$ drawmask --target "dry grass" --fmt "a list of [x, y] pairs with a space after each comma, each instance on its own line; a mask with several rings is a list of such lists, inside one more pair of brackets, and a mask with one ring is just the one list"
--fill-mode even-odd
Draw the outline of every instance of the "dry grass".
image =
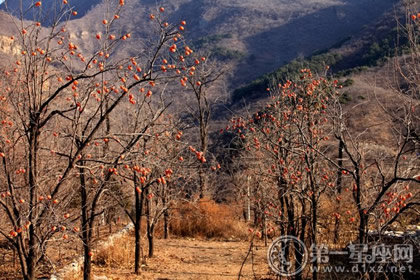
[[183, 237], [193, 237], [216, 238], [227, 239], [236, 238], [245, 239], [247, 236], [247, 226], [240, 218], [241, 216], [239, 211], [234, 206], [222, 204], [218, 204], [211, 200], [207, 199], [203, 199], [195, 203], [187, 202], [178, 204], [172, 214], [170, 225], [170, 231], [172, 235]]
[[133, 262], [134, 258], [134, 247], [133, 245], [134, 241], [128, 238], [122, 238], [114, 241], [114, 243], [108, 247], [99, 249], [94, 256], [94, 263], [101, 267], [116, 268], [129, 266], [130, 267]]
[[67, 275], [62, 279], [65, 280], [78, 280], [83, 279], [83, 276], [82, 271], [79, 271], [79, 272], [75, 274], [76, 273], [72, 273]]

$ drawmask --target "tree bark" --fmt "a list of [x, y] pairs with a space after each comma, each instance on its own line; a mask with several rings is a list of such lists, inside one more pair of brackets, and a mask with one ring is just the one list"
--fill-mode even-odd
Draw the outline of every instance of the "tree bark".
[[199, 195], [200, 199], [204, 198], [208, 193], [207, 184], [207, 175], [202, 166], [200, 166], [199, 169], [199, 182], [200, 186]]
[[[146, 202], [146, 207], [147, 227], [147, 235], [149, 248], [148, 249], [148, 257], [151, 258], [153, 257], [154, 253], [154, 241], [153, 237], [154, 233], [154, 224], [152, 220], [151, 213], [152, 215], [152, 198], [148, 197], [147, 201]], [[149, 197], [150, 192], [150, 188], [149, 187], [147, 193]]]
[[[299, 238], [304, 244], [305, 242], [305, 231], [307, 222], [307, 218], [305, 216], [306, 208], [305, 201], [301, 201], [302, 209], [302, 216], [300, 217], [301, 221], [301, 227], [300, 231]], [[297, 247], [296, 249], [295, 247], [296, 265], [296, 269], [298, 269], [302, 267], [302, 263], [304, 255], [304, 253], [303, 248]], [[296, 276], [296, 280], [298, 280], [302, 279], [302, 273], [298, 273]]]
[[[337, 172], [337, 190], [338, 194], [341, 194], [342, 190], [342, 175], [343, 161], [343, 157], [344, 143], [342, 139], [340, 139], [339, 142], [338, 154], [338, 158], [337, 163], [339, 168]], [[334, 243], [337, 244], [339, 240], [340, 220], [338, 217], [335, 217], [334, 237]]]
[[367, 225], [368, 223], [367, 218], [369, 217], [362, 212], [358, 215], [360, 216], [359, 231], [359, 242], [360, 244], [364, 244], [367, 240]]
[[[28, 166], [28, 170], [29, 196], [29, 207], [31, 210], [29, 214], [29, 219], [28, 219], [31, 223], [29, 228], [28, 243], [28, 254], [25, 258], [26, 266], [26, 276], [28, 280], [32, 280], [36, 279], [36, 263], [38, 256], [36, 249], [37, 245], [36, 234], [34, 224], [34, 218], [37, 214], [36, 203], [38, 194], [37, 177], [37, 168], [38, 144], [39, 130], [38, 132], [39, 119], [37, 116], [34, 120], [34, 124], [31, 126], [29, 138], [29, 143]], [[21, 249], [24, 250], [24, 244]]]
[[[17, 255], [19, 259], [19, 263], [21, 268], [21, 272], [24, 279], [26, 280], [27, 278], [28, 273], [27, 272], [27, 263], [25, 258], [24, 257], [23, 249], [18, 241], [15, 246], [16, 250], [16, 255]], [[15, 250], [13, 250], [13, 256], [14, 268], [16, 268], [15, 255]]]
[[[314, 193], [312, 196], [312, 246], [315, 248], [317, 248], [317, 222], [318, 218], [317, 213], [317, 201]], [[313, 265], [314, 269], [312, 273], [312, 278], [313, 280], [317, 280], [318, 276], [318, 259], [316, 258], [314, 258]]]
[[152, 225], [148, 231], [147, 235], [148, 237], [149, 250], [148, 251], [148, 257], [151, 258], [154, 256], [154, 226]]
[[136, 187], [138, 187], [138, 180], [136, 175], [134, 172], [133, 176], [134, 176], [135, 208], [135, 216], [136, 214], [135, 221], [135, 274], [139, 275], [141, 270], [141, 224], [143, 208], [144, 194], [144, 188], [140, 194], [136, 191]]
[[[84, 258], [83, 275], [83, 279], [86, 280], [90, 280], [91, 278], [91, 258], [90, 254], [91, 250], [91, 246], [90, 243], [85, 243], [83, 244], [84, 254]], [[85, 235], [85, 233], [82, 234]]]
[[[82, 237], [84, 257], [83, 276], [83, 280], [91, 280], [91, 242], [89, 233], [91, 229], [89, 225], [88, 212], [87, 205], [88, 201], [88, 197], [85, 174], [84, 173], [84, 168], [79, 168], [80, 176], [80, 185], [81, 207], [81, 219]], [[83, 161], [80, 165], [83, 166]]]
[[250, 184], [250, 176], [247, 176], [247, 197], [246, 214], [246, 222], [250, 222], [251, 218], [251, 201]]
[[33, 250], [30, 250], [30, 253], [26, 259], [27, 276], [26, 279], [29, 280], [35, 280], [37, 279], [36, 275], [35, 260], [35, 255], [33, 254]]
[[166, 209], [164, 213], [164, 239], [168, 239], [169, 237], [169, 209]]
[[[200, 113], [199, 111], [200, 116], [199, 120], [201, 121], [199, 126], [200, 130], [201, 153], [202, 152], [204, 157], [208, 156], [207, 155], [208, 145], [208, 127], [210, 111], [207, 102], [205, 102], [206, 106], [202, 107], [201, 103], [204, 100], [199, 100], [199, 107]], [[200, 194], [200, 198], [204, 198], [208, 193], [207, 178], [207, 174], [203, 165], [199, 165], [199, 172]], [[207, 99], [205, 95], [199, 98]]]
[[164, 222], [164, 239], [168, 239], [169, 237], [169, 217], [168, 198], [168, 191], [169, 185], [163, 185], [162, 196], [162, 207], [165, 209], [163, 214]]

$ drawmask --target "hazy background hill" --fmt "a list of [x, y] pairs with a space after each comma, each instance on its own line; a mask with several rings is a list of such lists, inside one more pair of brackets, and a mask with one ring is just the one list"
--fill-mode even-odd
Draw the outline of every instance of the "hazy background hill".
[[[34, 11], [27, 12], [27, 9], [36, 1], [28, 0], [8, 0], [6, 1], [0, 1], [1, 2], [5, 2], [0, 5], [0, 9], [7, 11], [17, 16], [21, 15], [21, 11], [25, 12], [24, 13], [24, 17], [29, 20], [39, 19], [39, 13], [34, 13]], [[56, 15], [56, 11], [60, 11], [63, 6], [61, 1], [51, 0], [43, 0], [41, 9], [38, 10], [43, 18], [42, 22], [44, 26], [50, 24]], [[70, 0], [69, 3], [70, 7], [74, 7], [78, 14], [73, 18], [80, 18], [84, 16], [90, 9], [101, 2], [103, 0]], [[20, 8], [23, 7], [23, 9]]]
[[[132, 32], [133, 36], [131, 43], [133, 49], [141, 45], [150, 32], [147, 14], [156, 10], [156, 4], [165, 6], [168, 19], [176, 23], [184, 18], [188, 23], [187, 36], [195, 47], [206, 50], [219, 59], [234, 66], [229, 82], [231, 89], [243, 84], [265, 73], [273, 70], [299, 56], [307, 56], [318, 50], [327, 48], [358, 32], [362, 27], [373, 23], [385, 12], [390, 10], [397, 0], [300, 0], [296, 1], [288, 0], [169, 0], [165, 1], [147, 0], [126, 0], [127, 5], [119, 24], [120, 29]], [[101, 0], [86, 1], [80, 0], [69, 0], [69, 4], [78, 11], [78, 16], [71, 23], [75, 31], [73, 36], [86, 51], [93, 51], [91, 40], [101, 27], [101, 20], [106, 13], [106, 7]], [[43, 24], [49, 24], [54, 13], [50, 11], [58, 7], [52, 7], [53, 0], [44, 0], [41, 13], [46, 16]], [[8, 1], [8, 9], [17, 15], [21, 0]], [[23, 6], [28, 7], [33, 1], [23, 0]], [[26, 14], [26, 19], [32, 19], [34, 14]], [[4, 2], [0, 7], [5, 9]]]

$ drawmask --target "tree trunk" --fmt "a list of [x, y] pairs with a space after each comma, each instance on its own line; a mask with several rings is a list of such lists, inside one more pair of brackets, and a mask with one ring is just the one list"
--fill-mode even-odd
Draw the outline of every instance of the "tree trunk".
[[254, 219], [253, 224], [254, 226], [258, 226], [259, 214], [258, 206], [256, 205], [254, 205]]
[[[26, 264], [27, 274], [25, 278], [25, 280], [35, 280], [37, 279], [36, 274], [35, 260], [35, 256], [33, 253], [34, 250], [31, 250], [27, 258], [26, 259]], [[31, 252], [32, 251], [32, 254]]]
[[[88, 196], [84, 171], [84, 168], [79, 168], [80, 174], [80, 184], [81, 206], [81, 220], [82, 236], [82, 240], [84, 252], [83, 280], [91, 280], [91, 242], [89, 233], [91, 230], [88, 219], [88, 211], [87, 204]], [[81, 165], [82, 167], [84, 163], [82, 161]]]
[[18, 242], [17, 243], [13, 245], [15, 246], [13, 249], [13, 268], [17, 269], [15, 268], [17, 267], [16, 262], [16, 255], [17, 255], [21, 269], [21, 273], [24, 279], [26, 280], [27, 278], [28, 272], [27, 265], [27, 261], [25, 257], [25, 255], [23, 251], [24, 250], [21, 246], [21, 244], [22, 243]]
[[[152, 220], [151, 213], [152, 215], [152, 198], [147, 197], [149, 198], [148, 199], [146, 202], [146, 207], [147, 227], [147, 235], [149, 247], [148, 250], [148, 257], [151, 258], [153, 257], [154, 251], [154, 242], [153, 238], [154, 230], [154, 224]], [[149, 187], [147, 193], [149, 197], [150, 192], [150, 188]]]
[[358, 240], [359, 238], [359, 243], [362, 244], [366, 243], [367, 235], [367, 214], [366, 216], [363, 212], [361, 213], [360, 214], [359, 233]]
[[100, 237], [100, 224], [98, 221], [96, 229], [97, 235], [97, 239], [101, 238]]
[[263, 222], [262, 226], [263, 228], [262, 232], [263, 230], [263, 234], [264, 244], [266, 248], [268, 246], [267, 233], [267, 218], [265, 212], [263, 212]]
[[144, 194], [144, 188], [140, 194], [136, 191], [136, 188], [138, 184], [138, 182], [136, 174], [134, 172], [133, 177], [134, 175], [135, 199], [135, 216], [136, 214], [135, 221], [135, 274], [139, 275], [140, 274], [141, 266], [141, 224], [143, 208]]
[[199, 169], [199, 180], [200, 188], [199, 192], [200, 194], [200, 199], [206, 197], [204, 196], [208, 195], [207, 182], [207, 175], [202, 166], [200, 166]]
[[[285, 204], [287, 213], [287, 230], [286, 228], [287, 235], [290, 235], [296, 237], [296, 230], [294, 222], [295, 218], [294, 205], [293, 201], [293, 197], [289, 197], [285, 196], [284, 199]], [[291, 248], [288, 242], [285, 247], [285, 253], [287, 261], [289, 261]], [[285, 263], [285, 268], [284, 266], [285, 271], [288, 271], [288, 267]]]
[[[361, 188], [360, 171], [359, 166], [355, 166], [356, 180], [355, 184], [356, 190], [353, 190], [353, 194], [358, 210], [360, 220], [359, 227], [358, 239], [360, 244], [364, 244], [367, 233], [368, 217], [365, 213], [364, 215], [364, 209], [362, 209], [361, 196]], [[354, 194], [355, 191], [356, 194]]]
[[169, 209], [166, 209], [164, 213], [164, 239], [168, 239], [169, 237]]
[[[202, 151], [204, 157], [208, 156], [207, 155], [208, 143], [208, 119], [207, 117], [209, 113], [207, 107], [206, 109], [200, 112], [200, 131], [201, 153]], [[205, 169], [204, 164], [203, 164], [199, 166], [199, 172], [200, 194], [200, 198], [203, 198], [208, 195], [207, 176], [206, 170]], [[202, 110], [201, 108], [200, 106], [200, 110]]]
[[[302, 248], [299, 247], [294, 244], [295, 245], [294, 250], [294, 254], [296, 259], [295, 262], [295, 271], [297, 271], [302, 268], [303, 253]], [[295, 280], [301, 280], [302, 278], [302, 272], [300, 272], [295, 275]]]
[[[86, 280], [90, 280], [91, 278], [91, 247], [90, 243], [85, 243], [85, 241], [83, 245], [84, 253], [84, 258], [83, 275], [83, 279]], [[85, 235], [85, 233], [82, 234]], [[87, 233], [86, 234], [87, 236]]]
[[288, 232], [287, 226], [285, 226], [286, 224], [286, 215], [285, 215], [287, 210], [286, 207], [286, 203], [284, 193], [285, 187], [286, 189], [287, 184], [284, 179], [280, 176], [277, 179], [277, 184], [278, 190], [277, 195], [280, 202], [280, 212], [282, 213], [279, 213], [280, 217], [280, 226], [279, 224], [280, 232], [281, 236], [286, 235]]
[[135, 226], [135, 268], [135, 274], [140, 275], [141, 265], [141, 239], [140, 230], [141, 226], [136, 221]]
[[[342, 190], [342, 175], [343, 161], [343, 157], [344, 143], [341, 138], [339, 142], [337, 165], [338, 163], [339, 168], [337, 172], [337, 190], [338, 194], [341, 194]], [[339, 240], [340, 220], [337, 216], [335, 219], [334, 236], [334, 244], [337, 244]]]
[[250, 222], [251, 218], [251, 202], [250, 185], [250, 176], [248, 176], [247, 179], [247, 197], [246, 214], [246, 221], [249, 222]]
[[339, 241], [339, 237], [340, 223], [340, 219], [337, 217], [335, 217], [334, 234], [334, 244], [337, 244]]
[[153, 224], [150, 229], [149, 229], [147, 234], [149, 247], [148, 253], [148, 257], [151, 258], [154, 256], [154, 229]]
[[280, 226], [279, 224], [280, 231], [280, 235], [282, 236], [287, 234], [287, 226], [284, 225], [286, 224], [285, 215], [286, 211], [285, 206], [285, 199], [282, 195], [281, 191], [279, 191], [279, 196], [281, 213], [280, 218]]
[[[305, 216], [306, 212], [305, 201], [301, 201], [302, 208], [301, 227], [300, 231], [299, 238], [304, 244], [305, 242], [305, 231], [307, 223], [307, 219]], [[304, 252], [303, 248], [297, 247], [295, 247], [296, 265], [296, 269], [298, 269], [302, 267], [302, 263], [304, 255]], [[295, 279], [298, 280], [302, 279], [302, 273], [298, 273]]]
[[[317, 202], [315, 196], [313, 193], [312, 198], [312, 245], [315, 248], [317, 248], [317, 219], [318, 221], [317, 212]], [[317, 280], [318, 272], [318, 259], [316, 258], [314, 258], [313, 265], [314, 269], [312, 273], [312, 278], [313, 280]]]
[[162, 205], [163, 209], [165, 209], [163, 214], [164, 222], [164, 239], [168, 239], [169, 235], [169, 217], [168, 198], [168, 192], [169, 192], [167, 188], [169, 188], [169, 185], [163, 185], [162, 196]]
[[[31, 223], [29, 228], [28, 243], [28, 254], [25, 258], [26, 266], [26, 277], [28, 280], [32, 280], [36, 279], [36, 274], [37, 250], [37, 242], [34, 224], [34, 219], [37, 215], [37, 199], [38, 195], [37, 176], [37, 164], [38, 140], [39, 132], [37, 126], [39, 124], [37, 119], [34, 126], [31, 126], [30, 135], [30, 142], [28, 158], [28, 171], [29, 197], [29, 209], [31, 209], [28, 219]], [[22, 254], [24, 249], [22, 244]]]

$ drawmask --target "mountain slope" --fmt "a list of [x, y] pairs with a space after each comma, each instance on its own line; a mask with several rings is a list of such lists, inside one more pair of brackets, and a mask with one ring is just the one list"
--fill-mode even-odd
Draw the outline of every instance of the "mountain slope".
[[39, 9], [33, 10], [28, 11], [35, 1], [29, 0], [5, 0], [4, 3], [0, 4], [0, 9], [8, 12], [18, 17], [23, 13], [25, 19], [30, 20], [35, 20], [39, 21], [44, 25], [50, 25], [53, 21], [57, 13], [62, 9], [72, 8], [77, 11], [77, 15], [72, 18], [80, 18], [84, 16], [90, 9], [101, 2], [103, 0], [68, 0], [69, 5], [64, 5], [62, 1], [50, 0], [45, 0], [41, 1], [42, 5]]
[[[246, 38], [245, 42], [249, 50], [252, 50], [252, 55], [238, 67], [236, 78], [239, 82], [243, 81], [242, 77], [256, 78], [262, 72], [269, 72], [297, 57], [307, 56], [312, 54], [315, 51], [325, 49], [346, 38], [360, 31], [363, 26], [372, 24], [386, 11], [392, 8], [395, 1], [348, 1], [342, 4], [328, 7], [298, 18], [278, 27], [271, 28], [267, 31]], [[252, 69], [244, 66], [248, 64], [253, 65]]]
[[324, 72], [327, 65], [330, 67], [330, 73], [340, 76], [344, 76], [353, 72], [357, 72], [381, 64], [387, 57], [391, 57], [399, 53], [404, 47], [407, 41], [403, 34], [398, 32], [397, 25], [397, 19], [401, 22], [405, 21], [404, 17], [405, 13], [404, 8], [398, 5], [383, 14], [376, 21], [364, 26], [361, 30], [323, 50], [315, 52], [305, 57], [301, 56], [296, 59], [273, 71], [265, 74], [250, 82], [244, 86], [236, 89], [232, 95], [232, 106], [241, 101], [251, 102], [262, 97], [261, 93], [269, 86], [273, 79], [282, 81], [296, 74], [302, 68], [310, 68], [314, 71], [319, 73]]
[[[177, 24], [182, 20], [187, 20], [186, 37], [196, 49], [207, 51], [212, 56], [232, 67], [226, 84], [232, 89], [245, 84], [254, 79], [281, 66], [298, 57], [309, 56], [317, 51], [328, 48], [360, 32], [364, 27], [375, 26], [374, 23], [387, 12], [392, 11], [397, 0], [301, 0], [297, 1], [287, 0], [167, 0], [163, 1], [149, 0], [125, 0], [126, 4], [118, 21], [113, 30], [116, 34], [128, 32], [132, 33], [132, 39], [126, 43], [127, 48], [118, 50], [127, 56], [141, 49], [145, 49], [153, 31], [150, 27], [148, 14], [153, 13], [158, 14], [157, 4], [165, 7], [164, 17], [170, 22]], [[105, 30], [101, 20], [105, 17], [112, 17], [107, 11], [106, 1], [96, 0], [91, 1], [75, 0], [68, 0], [69, 5], [79, 12], [77, 17], [70, 20], [68, 28], [71, 32], [71, 38], [85, 52], [94, 52], [97, 48], [95, 37], [96, 33]], [[53, 15], [49, 10], [54, 9], [53, 0], [43, 0], [41, 10], [43, 14]], [[17, 11], [21, 1], [8, 1], [10, 10]], [[32, 4], [33, 0], [22, 0], [23, 6], [27, 7]], [[357, 56], [353, 55], [348, 61], [353, 61]], [[33, 18], [33, 14], [26, 14], [27, 18]], [[110, 1], [115, 5], [119, 1]], [[58, 1], [59, 7], [63, 1]], [[4, 2], [0, 7], [5, 8]], [[0, 25], [3, 20], [0, 16]]]
[[[365, 25], [370, 24], [395, 4], [398, 0], [301, 0], [297, 1], [285, 0], [170, 0], [158, 2], [166, 8], [165, 16], [171, 21], [176, 23], [184, 18], [188, 23], [186, 34], [195, 46], [205, 49], [218, 58], [235, 65], [230, 82], [233, 87], [238, 86], [278, 67], [299, 56], [306, 56], [317, 50], [326, 48], [358, 31]], [[71, 21], [75, 39], [79, 38], [81, 46], [87, 51], [93, 51], [90, 41], [95, 33], [103, 27], [100, 22], [107, 13], [107, 6], [100, 0], [87, 1], [79, 0], [69, 0], [69, 5], [79, 12], [77, 17]], [[127, 0], [118, 28], [130, 31], [134, 36], [130, 48], [140, 46], [150, 31], [147, 14], [156, 11], [156, 0]], [[61, 1], [55, 6], [56, 0], [44, 0], [40, 10], [43, 15], [50, 15], [43, 21], [50, 22], [55, 10], [61, 8]], [[19, 9], [21, 1], [7, 1], [8, 9], [16, 14]], [[32, 5], [33, 0], [22, 0], [23, 8]], [[26, 13], [25, 18], [33, 19], [34, 13]], [[5, 9], [5, 2], [0, 7]]]
[[[298, 1], [284, 0], [170, 0], [158, 2], [166, 8], [165, 15], [170, 22], [178, 23], [182, 19], [188, 21], [186, 35], [193, 45], [205, 49], [216, 57], [235, 66], [229, 84], [234, 87], [249, 81], [267, 72], [272, 71], [287, 62], [299, 56], [306, 56], [317, 50], [327, 48], [337, 42], [357, 32], [365, 25], [369, 25], [385, 12], [392, 8], [398, 0], [302, 0]], [[75, 39], [79, 38], [79, 45], [87, 51], [92, 51], [92, 45], [88, 39], [93, 38], [97, 31], [103, 28], [100, 22], [107, 13], [106, 5], [97, 0], [93, 1], [69, 0], [69, 4], [77, 9], [79, 18], [71, 21]], [[130, 46], [133, 50], [143, 43], [150, 33], [148, 14], [156, 11], [156, 0], [126, 0], [126, 6], [122, 14], [119, 25], [116, 30], [130, 31], [134, 35]], [[43, 8], [47, 7], [52, 0], [43, 1]], [[32, 3], [28, 0], [23, 0], [24, 3]]]

